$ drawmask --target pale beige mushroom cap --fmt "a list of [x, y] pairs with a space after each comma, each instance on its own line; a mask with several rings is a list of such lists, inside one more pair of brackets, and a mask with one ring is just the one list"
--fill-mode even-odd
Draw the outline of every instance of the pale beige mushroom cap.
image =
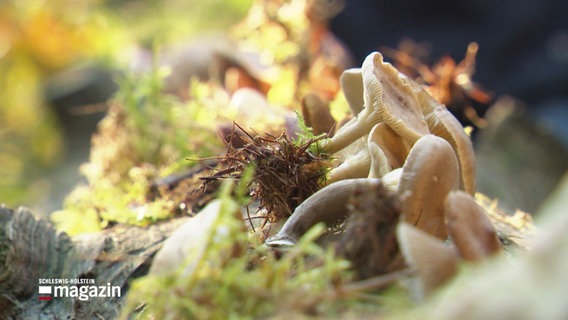
[[[353, 120], [340, 128], [332, 139], [321, 142], [322, 151], [332, 154], [342, 149], [370, 132], [373, 126], [379, 123], [384, 122], [399, 136], [404, 140], [407, 145], [411, 145], [422, 136], [429, 133], [428, 127], [415, 95], [409, 83], [413, 81], [400, 73], [389, 63], [384, 63], [380, 53], [374, 52], [367, 57], [363, 63], [361, 70], [363, 89], [363, 101], [364, 107]], [[347, 93], [349, 89], [346, 84], [344, 93], [356, 112], [359, 101], [356, 97], [360, 94], [360, 89], [356, 86], [352, 92]], [[358, 71], [351, 74], [347, 72], [344, 76], [344, 83], [348, 83], [351, 76], [354, 82], [358, 82]]]
[[501, 244], [495, 230], [483, 208], [479, 206], [471, 195], [461, 191], [454, 191], [449, 193], [445, 201], [445, 208], [448, 231], [462, 256], [466, 260], [473, 261], [477, 261], [501, 251]]
[[444, 201], [448, 193], [453, 190], [457, 190], [459, 186], [459, 174], [458, 161], [452, 148], [446, 140], [433, 135], [426, 135], [418, 140], [412, 148], [404, 165], [402, 174], [400, 179], [398, 192], [401, 197], [401, 212], [405, 221], [430, 234], [441, 239], [447, 239], [447, 232], [444, 219]]
[[313, 129], [313, 133], [317, 135], [322, 133], [326, 133], [331, 137], [336, 126], [336, 122], [330, 112], [329, 103], [313, 92], [309, 92], [304, 97], [302, 101], [302, 115], [304, 118], [305, 124]]
[[409, 80], [409, 86], [415, 94], [428, 126], [430, 132], [447, 140], [453, 147], [457, 155], [460, 166], [460, 187], [472, 196], [475, 192], [475, 162], [473, 146], [470, 138], [465, 132], [463, 127], [459, 121], [449, 112], [445, 106], [438, 101], [424, 88], [415, 82]]
[[361, 68], [352, 68], [344, 71], [340, 77], [340, 84], [345, 98], [348, 104], [353, 115], [360, 113], [363, 108], [364, 103], [363, 96], [364, 92], [363, 87], [363, 81]]
[[457, 156], [460, 167], [460, 187], [472, 196], [475, 192], [475, 159], [473, 146], [471, 140], [460, 123], [443, 105], [438, 105], [431, 114], [427, 116], [427, 120], [432, 133], [443, 138], [449, 142], [454, 149]]
[[448, 245], [443, 241], [424, 232], [405, 222], [401, 222], [397, 227], [397, 238], [400, 249], [406, 263], [415, 269], [423, 287], [417, 289], [420, 296], [427, 294], [447, 281], [457, 272], [458, 255], [454, 247]]
[[412, 81], [402, 74], [389, 63], [384, 63], [382, 54], [375, 52], [365, 59], [362, 69], [366, 92], [364, 97], [365, 106], [373, 106], [378, 109], [381, 118], [394, 132], [405, 140], [412, 143], [422, 136], [429, 133], [428, 127], [417, 99], [411, 86]]

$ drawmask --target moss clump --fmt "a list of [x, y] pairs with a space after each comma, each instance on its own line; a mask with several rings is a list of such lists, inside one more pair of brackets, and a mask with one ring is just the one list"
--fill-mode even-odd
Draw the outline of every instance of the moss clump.
[[284, 133], [277, 137], [269, 135], [262, 137], [247, 132], [236, 123], [230, 136], [229, 148], [222, 161], [227, 167], [204, 180], [208, 182], [230, 177], [239, 178], [248, 167], [252, 165], [254, 169], [253, 177], [248, 186], [254, 199], [259, 201], [259, 207], [266, 210], [269, 214], [268, 219], [273, 222], [290, 216], [295, 208], [311, 195], [321, 188], [329, 166], [325, 158], [314, 153], [310, 152], [322, 137], [309, 136], [309, 131], [295, 140], [290, 141]]
[[[156, 181], [175, 173], [182, 173], [195, 163], [184, 160], [188, 158], [205, 157], [221, 153], [224, 147], [216, 132], [219, 121], [230, 121], [221, 116], [223, 107], [229, 102], [225, 92], [214, 84], [193, 82], [189, 90], [191, 99], [187, 101], [162, 93], [164, 70], [155, 69], [151, 73], [124, 78], [118, 93], [112, 102], [107, 115], [99, 124], [97, 133], [94, 137], [89, 161], [80, 168], [87, 179], [89, 185], [80, 185], [66, 198], [63, 210], [53, 213], [52, 218], [59, 228], [71, 234], [96, 231], [110, 224], [119, 223], [143, 225], [178, 214], [191, 213], [191, 207], [177, 197], [152, 197], [151, 192]], [[200, 184], [196, 178], [193, 190], [198, 188]]]

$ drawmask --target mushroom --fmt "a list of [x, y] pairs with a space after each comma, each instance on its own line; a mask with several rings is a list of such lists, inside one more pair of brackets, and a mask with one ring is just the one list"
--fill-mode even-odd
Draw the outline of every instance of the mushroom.
[[426, 135], [418, 140], [412, 148], [404, 165], [399, 184], [398, 192], [401, 198], [401, 213], [405, 221], [432, 235], [441, 239], [446, 239], [447, 233], [444, 221], [444, 200], [450, 191], [458, 189], [459, 183], [459, 173], [458, 162], [451, 146], [445, 139], [432, 135]]
[[473, 146], [471, 140], [458, 120], [449, 112], [445, 106], [436, 100], [424, 88], [413, 82], [413, 88], [421, 107], [431, 133], [441, 137], [448, 141], [454, 149], [457, 155], [460, 168], [460, 187], [472, 196], [475, 192], [475, 162]]
[[447, 140], [454, 149], [457, 156], [460, 168], [460, 187], [472, 196], [475, 192], [475, 159], [473, 147], [471, 140], [460, 123], [444, 106], [441, 105], [436, 108], [432, 114], [427, 117], [430, 129], [432, 133]]
[[363, 178], [368, 176], [370, 171], [371, 163], [371, 159], [369, 151], [366, 147], [363, 147], [354, 155], [348, 158], [338, 166], [330, 170], [326, 183], [330, 184], [337, 181], [346, 179]]
[[379, 52], [372, 54], [374, 67], [373, 72], [374, 77], [370, 77], [369, 82], [373, 85], [379, 85], [382, 89], [383, 94], [380, 98], [381, 105], [379, 110], [381, 118], [391, 129], [405, 141], [412, 143], [422, 136], [429, 133], [428, 127], [423, 115], [421, 107], [412, 87], [416, 83], [401, 73], [389, 63], [385, 63], [381, 54]]
[[449, 191], [457, 189], [459, 184], [458, 165], [454, 152], [449, 143], [439, 137], [427, 135], [418, 140], [410, 152], [403, 168], [389, 172], [382, 179], [372, 178], [366, 178], [350, 179], [334, 182], [319, 190], [299, 205], [277, 235], [266, 240], [267, 244], [271, 246], [289, 246], [295, 244], [299, 237], [315, 224], [321, 222], [331, 224], [347, 216], [346, 204], [350, 196], [357, 190], [365, 190], [374, 184], [383, 183], [390, 190], [398, 189], [398, 194], [402, 198], [401, 211], [406, 221], [439, 238], [445, 239], [447, 234], [444, 222], [444, 200]]
[[387, 174], [392, 169], [387, 156], [379, 144], [380, 138], [377, 128], [382, 124], [376, 124], [371, 131], [368, 137], [367, 145], [370, 156], [371, 162], [370, 167], [369, 178], [379, 178]]
[[409, 85], [410, 80], [401, 74], [389, 63], [384, 63], [380, 53], [374, 52], [367, 57], [362, 65], [363, 93], [364, 108], [358, 113], [354, 121], [350, 122], [337, 131], [333, 138], [322, 142], [322, 151], [332, 154], [344, 148], [357, 139], [369, 133], [372, 127], [378, 123], [383, 121], [400, 136], [411, 144], [421, 136], [428, 133], [428, 128], [415, 95]]
[[397, 227], [397, 240], [402, 254], [406, 263], [415, 269], [421, 285], [419, 288], [416, 288], [416, 294], [421, 298], [443, 284], [457, 272], [458, 256], [456, 249], [452, 244], [448, 245], [443, 241], [424, 232], [405, 222], [400, 222]]
[[333, 131], [336, 125], [336, 121], [332, 116], [329, 108], [329, 104], [318, 95], [316, 93], [310, 92], [305, 95], [302, 101], [302, 115], [304, 118], [305, 124], [313, 129], [313, 133], [317, 135], [323, 133], [333, 136]]
[[440, 239], [434, 237], [403, 221], [397, 227], [397, 238], [400, 250], [407, 264], [415, 268], [422, 285], [418, 290], [419, 295], [427, 294], [445, 282], [455, 274], [457, 265], [461, 256], [464, 260], [474, 262], [495, 254], [501, 251], [501, 245], [494, 228], [483, 209], [478, 205], [473, 197], [465, 192], [457, 190], [449, 192], [444, 202], [447, 228], [453, 242], [449, 245]]
[[321, 189], [312, 195], [299, 205], [283, 226], [275, 236], [268, 238], [265, 242], [268, 246], [275, 247], [285, 247], [294, 245], [303, 234], [317, 223], [322, 222], [331, 225], [346, 217], [348, 213], [347, 204], [350, 197], [359, 190], [364, 190], [368, 189], [373, 185], [381, 183], [381, 179], [375, 179], [362, 178], [358, 179], [351, 179], [339, 181], [329, 185]]
[[364, 102], [363, 98], [364, 92], [363, 85], [363, 81], [361, 68], [352, 68], [344, 71], [340, 77], [340, 82], [343, 93], [352, 113], [355, 115], [361, 112], [363, 108]]
[[462, 257], [466, 260], [471, 261], [477, 261], [501, 251], [501, 244], [495, 230], [483, 208], [478, 205], [473, 197], [467, 193], [460, 191], [452, 191], [448, 195], [445, 201], [445, 209], [447, 228]]
[[385, 175], [381, 177], [381, 180], [384, 186], [389, 190], [393, 191], [397, 191], [399, 187], [400, 178], [402, 174], [403, 170], [403, 168], [398, 168], [389, 172]]
[[391, 168], [397, 168], [402, 167], [412, 145], [405, 141], [385, 123], [380, 123], [375, 125], [369, 134], [368, 143], [374, 142], [383, 152], [388, 160], [388, 163]]

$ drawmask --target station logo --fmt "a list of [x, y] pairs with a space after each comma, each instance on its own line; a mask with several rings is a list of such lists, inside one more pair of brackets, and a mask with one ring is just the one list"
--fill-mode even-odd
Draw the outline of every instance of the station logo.
[[95, 279], [83, 278], [81, 279], [39, 279], [38, 284], [38, 296], [40, 301], [51, 301], [52, 299], [67, 298], [77, 299], [81, 301], [87, 301], [92, 298], [112, 298], [121, 297], [121, 286], [113, 286], [109, 283], [102, 285], [98, 285], [95, 283]]
[[52, 287], [50, 286], [39, 286], [39, 300], [42, 301], [50, 301], [52, 298]]

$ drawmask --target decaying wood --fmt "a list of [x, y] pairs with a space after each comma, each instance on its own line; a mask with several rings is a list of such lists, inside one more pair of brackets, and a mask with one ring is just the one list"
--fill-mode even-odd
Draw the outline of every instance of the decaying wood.
[[[35, 219], [28, 209], [20, 208], [14, 211], [0, 204], [0, 319], [113, 319], [117, 317], [124, 302], [124, 298], [129, 288], [129, 281], [147, 273], [152, 257], [161, 247], [165, 239], [188, 218], [184, 218], [152, 225], [147, 228], [116, 226], [98, 233], [81, 236], [72, 239], [64, 233], [57, 232], [52, 226], [44, 221]], [[121, 286], [121, 296], [114, 298], [91, 298], [85, 302], [74, 298], [54, 298], [50, 301], [39, 301], [38, 282], [39, 278], [46, 279], [70, 279], [93, 278], [96, 285]]]

